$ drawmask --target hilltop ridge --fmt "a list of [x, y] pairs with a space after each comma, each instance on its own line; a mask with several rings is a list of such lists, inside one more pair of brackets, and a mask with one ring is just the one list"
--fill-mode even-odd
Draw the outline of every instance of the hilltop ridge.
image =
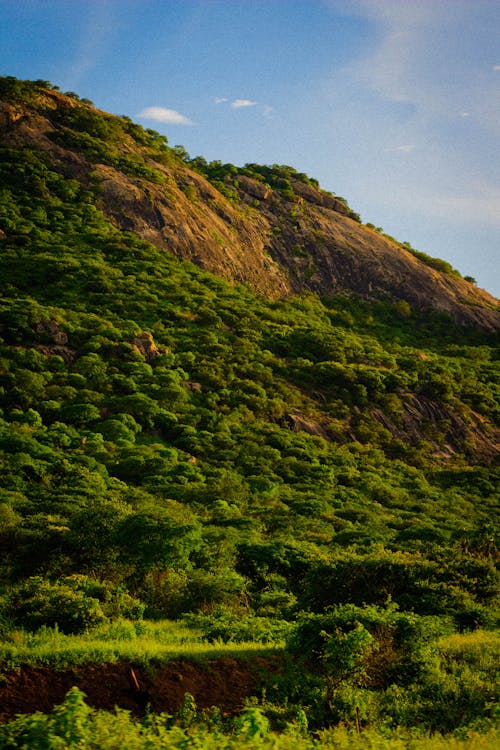
[[430, 309], [447, 315], [457, 323], [493, 330], [500, 329], [500, 311], [496, 299], [462, 278], [448, 263], [427, 257], [364, 225], [343, 200], [320, 189], [318, 183], [290, 167], [247, 165], [241, 168], [216, 162], [209, 164], [201, 158], [190, 159], [182, 150], [169, 148], [165, 137], [136, 125], [132, 121], [96, 110], [92, 104], [53, 90], [47, 82], [29, 83], [4, 78], [0, 90], [0, 138], [6, 146], [42, 149], [54, 168], [96, 194], [98, 205], [114, 225], [228, 280], [249, 284], [255, 291], [273, 299], [308, 290], [326, 297], [341, 294], [357, 294], [369, 299], [387, 299], [406, 303], [417, 310]]

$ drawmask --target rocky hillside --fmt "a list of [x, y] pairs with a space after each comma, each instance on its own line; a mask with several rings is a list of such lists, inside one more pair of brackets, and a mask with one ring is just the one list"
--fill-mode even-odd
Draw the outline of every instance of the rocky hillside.
[[98, 205], [117, 228], [132, 232], [151, 243], [231, 281], [244, 282], [272, 300], [309, 289], [323, 296], [355, 293], [368, 298], [402, 301], [415, 310], [430, 309], [448, 315], [457, 323], [493, 330], [500, 328], [500, 313], [497, 300], [467, 281], [445, 263], [417, 253], [361, 223], [343, 200], [321, 190], [315, 181], [286, 167], [262, 168], [252, 164], [244, 168], [192, 159], [167, 146], [166, 139], [154, 131], [145, 131], [127, 119], [100, 112], [84, 100], [61, 94], [44, 81], [35, 85], [4, 78], [0, 86], [0, 136], [3, 146], [43, 149], [54, 169], [98, 195]]

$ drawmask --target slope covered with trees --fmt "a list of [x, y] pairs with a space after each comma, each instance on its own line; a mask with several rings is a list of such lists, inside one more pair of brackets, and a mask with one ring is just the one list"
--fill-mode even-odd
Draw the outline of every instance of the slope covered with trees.
[[[122, 192], [112, 203], [104, 174], [111, 169], [134, 182], [139, 203], [150, 185], [184, 196], [178, 209], [187, 226], [206, 210], [228, 211], [221, 232], [235, 226], [242, 246], [244, 213], [255, 211], [257, 224], [245, 229], [249, 242], [270, 208], [247, 207], [241, 193], [245, 179], [275, 191], [319, 190], [305, 175], [252, 165], [238, 172], [196, 162], [212, 184], [187, 169], [181, 149], [170, 149], [160, 135], [51, 90], [44, 81], [34, 85], [5, 78], [0, 88], [6, 100], [0, 167], [0, 625], [6, 638], [16, 628], [58, 627], [64, 633], [78, 633], [118, 618], [178, 618], [189, 613], [210, 638], [242, 639], [260, 631], [289, 637], [289, 654], [310, 659], [306, 667], [322, 687], [304, 687], [304, 704], [319, 705], [315, 722], [342, 720], [366, 696], [387, 696], [377, 710], [411, 725], [422, 723], [446, 730], [491, 714], [491, 679], [483, 675], [463, 688], [455, 672], [456, 712], [448, 724], [430, 721], [432, 703], [451, 701], [451, 684], [438, 677], [428, 644], [433, 638], [496, 625], [499, 378], [493, 303], [484, 298], [476, 326], [460, 324], [438, 312], [413, 308], [403, 299], [312, 293], [264, 296], [211, 273], [181, 257], [181, 245], [147, 241], [128, 216]], [[34, 127], [33, 109], [45, 107], [60, 126], [50, 137]], [[281, 279], [287, 251], [268, 260], [270, 278]], [[342, 200], [332, 211], [355, 228], [360, 224]], [[142, 162], [126, 138], [141, 146]], [[444, 287], [448, 275], [431, 269]], [[410, 709], [411, 701], [422, 708], [420, 717]], [[199, 232], [214, 232], [207, 220]], [[211, 238], [221, 250], [226, 238]]]

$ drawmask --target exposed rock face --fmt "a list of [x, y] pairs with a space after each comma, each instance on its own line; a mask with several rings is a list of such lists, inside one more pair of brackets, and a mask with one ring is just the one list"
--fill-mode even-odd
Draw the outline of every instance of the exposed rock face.
[[290, 413], [285, 416], [283, 422], [288, 425], [291, 430], [295, 432], [303, 431], [309, 434], [319, 436], [324, 438], [328, 438], [328, 434], [325, 428], [315, 420], [308, 418], [296, 413]]
[[66, 344], [68, 341], [68, 337], [65, 331], [62, 330], [56, 321], [52, 320], [45, 321], [41, 321], [36, 327], [36, 333], [46, 334], [55, 344], [62, 345]]
[[368, 297], [404, 300], [415, 308], [429, 308], [448, 315], [458, 323], [479, 326], [488, 330], [500, 330], [500, 313], [496, 299], [462, 279], [436, 271], [397, 244], [357, 222], [343, 201], [305, 183], [293, 180], [294, 202], [268, 186], [246, 177], [238, 179], [240, 203], [234, 205], [202, 177], [177, 160], [166, 166], [155, 161], [131, 137], [126, 136], [122, 145], [124, 155], [137, 157], [153, 168], [162, 178], [156, 181], [128, 175], [112, 166], [91, 161], [82, 151], [62, 147], [54, 142], [53, 136], [60, 128], [56, 114], [59, 106], [72, 107], [75, 103], [60, 94], [46, 91], [46, 103], [39, 109], [0, 102], [0, 139], [5, 145], [36, 147], [48, 152], [55, 169], [97, 190], [101, 209], [117, 227], [133, 232], [146, 240], [229, 280], [246, 283], [270, 299], [308, 290], [327, 296], [354, 292]]
[[434, 455], [439, 458], [448, 458], [455, 453], [463, 453], [486, 464], [494, 463], [498, 458], [498, 445], [499, 431], [487, 423], [484, 417], [470, 410], [466, 418], [455, 409], [449, 408], [444, 404], [421, 396], [411, 396], [407, 394], [403, 401], [403, 411], [399, 419], [395, 420], [391, 418], [380, 409], [372, 409], [372, 416], [378, 421], [397, 439], [417, 445], [422, 440], [428, 441], [434, 448]]
[[133, 344], [134, 349], [143, 356], [146, 361], [150, 363], [162, 352], [155, 343], [152, 335], [148, 332], [143, 332], [134, 337]]
[[291, 291], [284, 272], [266, 251], [266, 236], [269, 231], [267, 223], [255, 213], [251, 220], [247, 219], [198, 174], [183, 168], [174, 175], [162, 168], [169, 178], [168, 187], [128, 177], [112, 167], [97, 164], [95, 172], [101, 181], [101, 208], [119, 228], [134, 232], [146, 240], [227, 279], [249, 284], [266, 296], [275, 297], [285, 295]]

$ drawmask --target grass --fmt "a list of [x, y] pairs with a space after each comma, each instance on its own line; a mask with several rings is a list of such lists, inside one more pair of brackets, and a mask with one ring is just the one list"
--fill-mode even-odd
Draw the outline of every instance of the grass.
[[267, 654], [282, 650], [283, 643], [261, 645], [254, 642], [232, 643], [209, 643], [203, 639], [200, 631], [180, 621], [159, 621], [155, 622], [119, 620], [110, 624], [102, 625], [82, 635], [65, 635], [56, 628], [41, 628], [34, 633], [16, 630], [4, 635], [0, 648], [0, 672], [5, 672], [23, 665], [45, 665], [55, 667], [71, 666], [86, 663], [110, 663], [123, 660], [146, 664], [152, 660], [167, 661], [180, 657], [202, 659], [230, 656], [242, 658], [249, 654]]
[[450, 671], [455, 671], [466, 666], [478, 672], [489, 674], [494, 678], [498, 672], [500, 663], [500, 633], [495, 631], [479, 630], [467, 633], [455, 633], [438, 639], [437, 646], [443, 666]]
[[[82, 750], [116, 750], [121, 749], [199, 748], [203, 750], [251, 750], [311, 750], [316, 747], [337, 750], [493, 750], [500, 746], [500, 733], [490, 723], [465, 724], [453, 734], [430, 733], [423, 728], [385, 727], [384, 719], [362, 720], [360, 734], [352, 724], [344, 724], [309, 733], [304, 712], [279, 732], [271, 731], [262, 707], [251, 704], [234, 720], [216, 713], [212, 716], [194, 711], [188, 724], [181, 715], [149, 714], [142, 722], [121, 708], [112, 712], [90, 709], [84, 702], [84, 694], [70, 692], [63, 705], [55, 708], [52, 714], [36, 714], [18, 719], [0, 728], [0, 748], [21, 747], [46, 748], [48, 740], [68, 742], [50, 746], [78, 747]], [[283, 643], [263, 644], [251, 642], [208, 643], [200, 629], [184, 621], [139, 621], [119, 620], [96, 628], [83, 635], [64, 635], [55, 628], [42, 628], [34, 633], [18, 630], [10, 632], [0, 645], [0, 673], [27, 665], [44, 665], [55, 669], [90, 663], [110, 663], [123, 660], [145, 665], [151, 661], [164, 662], [180, 658], [202, 661], [224, 656], [242, 659], [283, 651]], [[469, 687], [481, 687], [484, 680], [493, 685], [500, 658], [500, 634], [488, 630], [444, 636], [436, 642], [442, 669], [441, 676], [448, 686], [465, 681]], [[68, 741], [68, 727], [73, 727], [75, 745]]]
[[[432, 734], [432, 735], [414, 732], [407, 730], [394, 730], [387, 734], [375, 729], [364, 730], [359, 736], [344, 726], [321, 733], [317, 747], [325, 748], [333, 750], [495, 750], [499, 747], [500, 735], [495, 729], [483, 734], [471, 732], [464, 737], [458, 737], [451, 735]], [[306, 745], [302, 746], [298, 743], [297, 750], [305, 750], [316, 745]]]

